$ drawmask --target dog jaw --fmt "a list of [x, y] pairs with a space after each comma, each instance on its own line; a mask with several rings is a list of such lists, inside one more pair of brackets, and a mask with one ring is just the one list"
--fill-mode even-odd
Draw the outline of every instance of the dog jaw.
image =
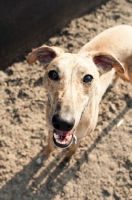
[[62, 148], [67, 148], [72, 144], [73, 140], [73, 136], [74, 132], [72, 131], [67, 132], [59, 131], [54, 129], [53, 137], [53, 141], [56, 146]]

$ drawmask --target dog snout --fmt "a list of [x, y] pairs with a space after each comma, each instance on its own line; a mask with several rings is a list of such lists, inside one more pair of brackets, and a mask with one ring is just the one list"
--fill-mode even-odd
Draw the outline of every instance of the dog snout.
[[55, 114], [52, 119], [52, 123], [54, 128], [60, 131], [64, 131], [65, 132], [69, 131], [73, 128], [75, 121], [76, 120], [72, 117], [67, 118], [69, 119], [63, 119], [59, 114]]

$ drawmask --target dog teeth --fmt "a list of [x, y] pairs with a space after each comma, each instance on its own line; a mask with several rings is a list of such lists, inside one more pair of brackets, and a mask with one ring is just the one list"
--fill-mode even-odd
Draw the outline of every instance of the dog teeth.
[[54, 132], [54, 137], [57, 143], [61, 144], [65, 144], [69, 143], [72, 137], [72, 135], [66, 136], [66, 137], [62, 142], [60, 139], [59, 135], [55, 133]]
[[54, 134], [54, 138], [57, 139], [60, 137], [55, 133]]

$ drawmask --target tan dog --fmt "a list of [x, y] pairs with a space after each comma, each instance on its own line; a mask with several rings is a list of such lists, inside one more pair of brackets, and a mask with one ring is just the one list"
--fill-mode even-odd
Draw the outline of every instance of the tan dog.
[[106, 30], [97, 36], [84, 46], [81, 49], [78, 54], [64, 53], [62, 49], [55, 47], [46, 47], [48, 46], [41, 47], [31, 53], [28, 57], [27, 61], [31, 64], [38, 60], [46, 65], [45, 82], [48, 94], [47, 113], [47, 119], [49, 126], [49, 142], [44, 154], [47, 155], [54, 149], [53, 141], [57, 147], [65, 148], [73, 144], [69, 150], [66, 156], [68, 159], [73, 154], [83, 138], [94, 130], [97, 122], [98, 116], [99, 104], [102, 97], [112, 80], [116, 70], [124, 79], [132, 81], [132, 26], [121, 25]]

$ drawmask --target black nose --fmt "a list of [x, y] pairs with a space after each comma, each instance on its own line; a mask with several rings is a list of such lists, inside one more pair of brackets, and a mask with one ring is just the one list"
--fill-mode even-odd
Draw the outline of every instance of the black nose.
[[52, 119], [52, 123], [55, 129], [62, 131], [69, 131], [73, 128], [74, 124], [75, 121], [73, 117], [68, 118], [68, 120], [66, 119], [61, 118], [59, 114], [55, 114]]

